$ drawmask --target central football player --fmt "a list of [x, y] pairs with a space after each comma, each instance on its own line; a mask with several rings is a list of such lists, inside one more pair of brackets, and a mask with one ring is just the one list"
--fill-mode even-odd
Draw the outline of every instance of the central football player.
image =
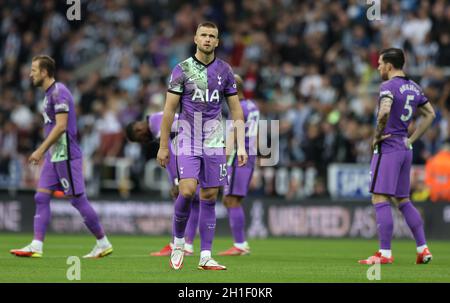
[[[183, 141], [178, 134], [176, 145], [175, 159], [179, 176], [179, 195], [175, 202], [173, 223], [174, 245], [170, 258], [170, 266], [175, 269], [179, 269], [183, 266], [186, 222], [189, 216], [191, 201], [195, 194], [198, 182], [200, 186], [200, 203], [199, 228], [201, 243], [200, 261], [197, 268], [205, 270], [225, 270], [225, 266], [221, 265], [212, 258], [211, 253], [216, 224], [215, 205], [220, 187], [224, 186], [227, 182], [227, 167], [225, 150], [224, 133], [222, 123], [222, 103], [226, 100], [230, 109], [231, 115], [234, 120], [244, 127], [243, 114], [237, 94], [237, 90], [233, 72], [229, 64], [215, 57], [215, 50], [219, 45], [218, 28], [214, 23], [206, 22], [198, 25], [194, 39], [197, 49], [195, 55], [176, 65], [172, 72], [168, 89], [161, 128], [160, 147], [157, 158], [161, 166], [165, 167], [169, 162], [169, 151], [168, 146], [170, 130], [177, 109], [180, 105], [179, 127], [183, 129]], [[245, 150], [244, 131], [238, 131], [237, 146], [237, 154], [239, 165], [244, 165], [247, 161], [247, 155]]]

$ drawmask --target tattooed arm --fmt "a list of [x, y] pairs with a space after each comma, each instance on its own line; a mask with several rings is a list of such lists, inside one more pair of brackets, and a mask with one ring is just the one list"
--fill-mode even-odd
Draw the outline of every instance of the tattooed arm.
[[372, 148], [375, 149], [378, 143], [379, 143], [390, 136], [390, 134], [384, 135], [383, 136], [383, 132], [385, 128], [388, 121], [393, 101], [391, 96], [384, 96], [380, 101], [380, 106], [377, 119], [377, 125], [375, 133], [375, 136], [372, 144]]

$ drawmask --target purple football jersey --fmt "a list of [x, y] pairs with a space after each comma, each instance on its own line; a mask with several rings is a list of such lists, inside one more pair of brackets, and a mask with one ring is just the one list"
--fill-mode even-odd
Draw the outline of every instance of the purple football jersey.
[[256, 147], [257, 142], [258, 126], [260, 115], [259, 109], [255, 103], [252, 100], [246, 99], [240, 102], [244, 115], [244, 119], [246, 127], [245, 130], [245, 146], [246, 150], [249, 155], [256, 155]]
[[422, 106], [428, 102], [428, 100], [419, 85], [406, 77], [400, 77], [398, 76], [382, 83], [380, 89], [380, 101], [384, 96], [393, 100], [389, 118], [383, 134], [391, 134], [391, 137], [388, 138], [381, 142], [381, 151], [376, 151], [383, 153], [410, 149], [406, 145], [406, 141], [408, 137], [408, 127], [418, 107]]
[[[253, 167], [256, 161], [257, 149], [257, 144], [258, 126], [260, 114], [259, 110], [256, 104], [251, 100], [247, 99], [239, 101], [243, 111], [245, 124], [245, 148], [248, 155], [248, 165]], [[232, 156], [228, 160], [228, 165], [230, 166], [234, 165], [236, 166], [239, 164], [235, 161], [236, 149]], [[227, 133], [231, 132], [231, 124], [227, 124], [229, 128]]]
[[[181, 113], [179, 117], [180, 122], [186, 121], [190, 127], [191, 133], [191, 146], [196, 153], [204, 147], [209, 148], [222, 148], [225, 146], [224, 141], [224, 135], [222, 121], [222, 103], [228, 97], [237, 94], [236, 85], [233, 72], [230, 66], [225, 62], [217, 58], [207, 65], [204, 64], [193, 56], [178, 64], [173, 70], [169, 83], [168, 91], [181, 96], [180, 103], [181, 109]], [[198, 122], [194, 124], [194, 117], [201, 118], [202, 124]], [[180, 131], [184, 128], [183, 123], [179, 123]]]
[[[161, 124], [163, 116], [163, 112], [158, 112], [147, 116], [148, 121], [149, 129], [154, 138], [160, 138], [161, 128]], [[175, 114], [172, 126], [172, 131], [175, 131], [178, 119], [178, 114]]]
[[82, 157], [82, 153], [77, 141], [77, 125], [73, 99], [72, 95], [66, 86], [59, 82], [55, 82], [46, 91], [43, 105], [44, 129], [45, 137], [47, 137], [56, 124], [56, 115], [62, 113], [68, 113], [68, 122], [66, 131], [60, 137], [50, 148], [46, 155], [47, 159], [53, 162], [58, 162], [68, 160], [77, 159]]

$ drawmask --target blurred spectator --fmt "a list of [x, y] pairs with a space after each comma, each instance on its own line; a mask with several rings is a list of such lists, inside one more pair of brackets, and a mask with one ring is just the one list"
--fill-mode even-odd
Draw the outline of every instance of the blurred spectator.
[[114, 100], [109, 100], [108, 104], [104, 104], [101, 102], [96, 102], [94, 105], [94, 110], [96, 114], [100, 117], [97, 121], [96, 127], [96, 131], [99, 133], [100, 139], [99, 147], [95, 155], [96, 163], [101, 163], [102, 159], [106, 157], [118, 157], [121, 151], [124, 138], [123, 137], [122, 128], [117, 115], [117, 110], [114, 106]]
[[17, 157], [18, 147], [18, 136], [16, 126], [10, 121], [5, 121], [0, 130], [0, 175], [4, 175], [8, 176], [10, 173], [9, 169], [10, 165], [10, 161]]
[[426, 184], [430, 189], [430, 194], [432, 202], [442, 201], [446, 201], [450, 202], [450, 137], [442, 146], [440, 151], [434, 156], [429, 159], [426, 164], [425, 169], [425, 180]]
[[[192, 36], [198, 22], [211, 19], [220, 26], [219, 56], [232, 64], [234, 70], [243, 76], [245, 97], [255, 99], [261, 111], [261, 119], [280, 120], [280, 165], [295, 167], [318, 165], [319, 177], [326, 181], [326, 165], [333, 162], [367, 163], [370, 156], [369, 142], [373, 132], [380, 79], [377, 70], [378, 52], [383, 48], [395, 46], [405, 49], [407, 61], [405, 67], [407, 74], [421, 85], [435, 108], [437, 116], [433, 129], [414, 144], [414, 164], [421, 164], [438, 151], [443, 141], [450, 133], [450, 5], [446, 0], [381, 1], [381, 21], [367, 21], [366, 4], [358, 0], [338, 1], [245, 0], [229, 1], [205, 1], [116, 0], [82, 1], [82, 21], [70, 22], [65, 18], [67, 6], [56, 0], [34, 1], [30, 0], [0, 2], [0, 134], [8, 126], [17, 132], [17, 152], [24, 157], [42, 141], [40, 105], [44, 96], [31, 87], [29, 79], [29, 64], [34, 55], [45, 53], [57, 59], [58, 80], [65, 81], [73, 93], [79, 121], [79, 136], [88, 158], [93, 156], [100, 166], [103, 156], [123, 156], [125, 151], [135, 149], [124, 141], [121, 131], [125, 123], [163, 109], [167, 79], [174, 64], [195, 52]], [[142, 148], [139, 156], [148, 159], [154, 153]]]

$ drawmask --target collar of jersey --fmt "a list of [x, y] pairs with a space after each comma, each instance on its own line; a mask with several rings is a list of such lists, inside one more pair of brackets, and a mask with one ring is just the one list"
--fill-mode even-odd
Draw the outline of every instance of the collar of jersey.
[[211, 64], [215, 62], [216, 58], [215, 56], [212, 61], [208, 64], [205, 64], [202, 62], [197, 58], [195, 57], [197, 56], [193, 55], [192, 58], [200, 64], [206, 67], [210, 66]]
[[405, 74], [405, 76], [395, 76], [392, 78], [400, 78], [405, 80], [409, 80], [409, 76], [408, 78]]
[[47, 89], [45, 93], [48, 93], [52, 87], [56, 84], [56, 79]]

